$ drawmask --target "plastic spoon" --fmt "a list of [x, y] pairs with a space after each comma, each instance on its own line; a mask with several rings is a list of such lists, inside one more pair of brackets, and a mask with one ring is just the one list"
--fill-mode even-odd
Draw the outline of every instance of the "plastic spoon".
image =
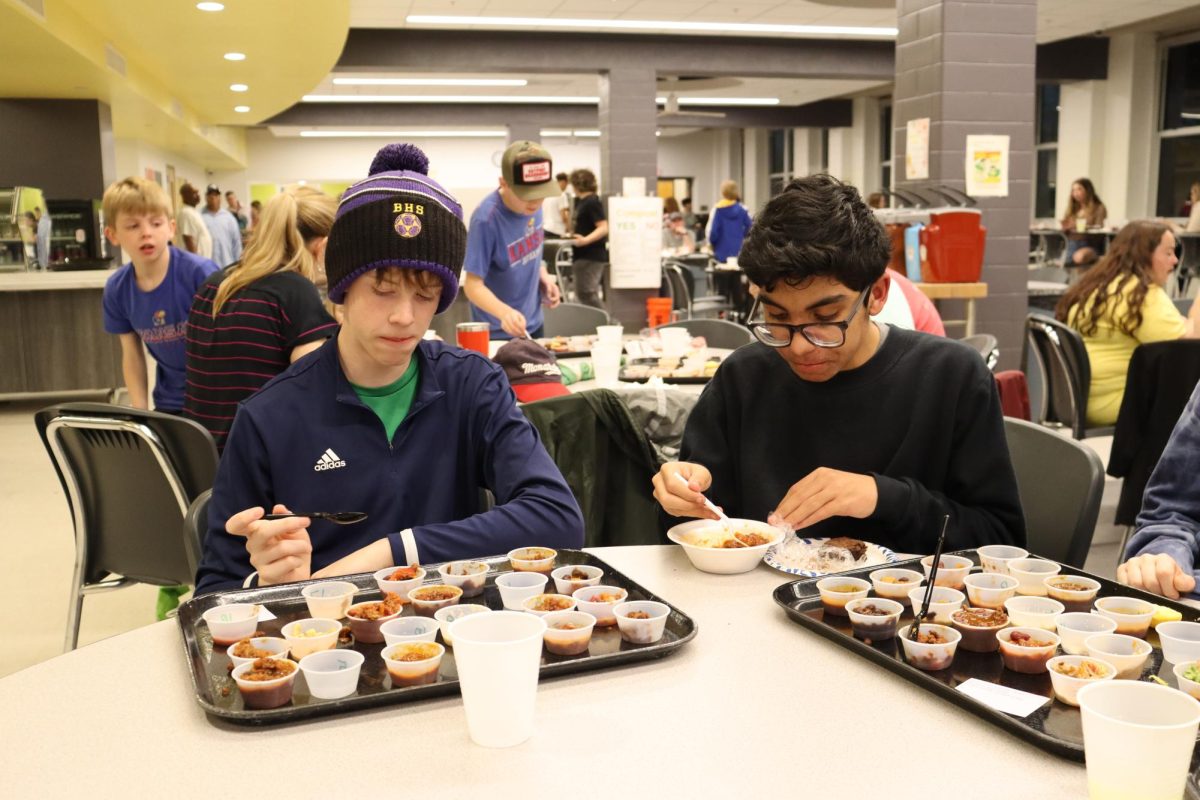
[[323, 519], [339, 525], [346, 525], [358, 523], [366, 519], [368, 515], [364, 512], [292, 512], [294, 513], [266, 514], [261, 519], [266, 520], [275, 520], [298, 517], [307, 517], [313, 519]]
[[[723, 527], [728, 535], [741, 547], [746, 545], [735, 537], [731, 532], [731, 524], [729, 519], [720, 508], [715, 505], [705, 496], [701, 493], [702, 500], [707, 509], [718, 515]], [[689, 485], [689, 480], [685, 478], [679, 473], [674, 473], [677, 478], [685, 485]]]

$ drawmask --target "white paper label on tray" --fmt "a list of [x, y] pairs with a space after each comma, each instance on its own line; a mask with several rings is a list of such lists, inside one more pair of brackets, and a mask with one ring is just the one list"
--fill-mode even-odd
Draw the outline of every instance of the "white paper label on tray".
[[263, 605], [259, 605], [258, 621], [267, 621], [276, 619], [276, 615], [271, 612]]
[[973, 678], [958, 685], [956, 690], [996, 710], [1024, 718], [1049, 702], [1049, 698]]

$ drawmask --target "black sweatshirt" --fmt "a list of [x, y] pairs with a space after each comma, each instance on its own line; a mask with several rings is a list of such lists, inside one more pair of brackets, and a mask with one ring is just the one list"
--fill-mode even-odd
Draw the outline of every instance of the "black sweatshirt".
[[868, 519], [835, 517], [798, 531], [802, 537], [849, 536], [910, 553], [932, 553], [944, 514], [951, 514], [946, 550], [996, 543], [1024, 545], [1025, 525], [1004, 432], [998, 394], [992, 375], [974, 350], [952, 340], [892, 327], [878, 350], [863, 367], [839, 373], [825, 383], [803, 381], [773, 349], [756, 342], [738, 349], [721, 366], [691, 413], [682, 442], [681, 460], [703, 464], [714, 478], [707, 495], [731, 517], [763, 519], [780, 503], [792, 485], [820, 466], [874, 476], [878, 490], [878, 507]]

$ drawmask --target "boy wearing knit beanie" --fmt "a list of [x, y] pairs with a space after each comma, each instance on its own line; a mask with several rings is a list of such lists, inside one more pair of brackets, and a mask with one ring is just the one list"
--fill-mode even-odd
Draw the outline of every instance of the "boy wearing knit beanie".
[[[461, 205], [428, 175], [428, 159], [412, 145], [390, 145], [378, 153], [367, 177], [344, 192], [327, 246], [326, 263], [330, 300], [343, 305], [344, 321], [336, 336], [273, 380], [240, 405], [219, 468], [208, 513], [210, 524], [197, 580], [197, 593], [257, 583], [263, 585], [381, 569], [388, 566], [486, 556], [525, 546], [582, 547], [583, 527], [578, 504], [517, 404], [503, 370], [480, 354], [422, 338], [434, 315], [448, 308], [456, 296], [466, 242]], [[263, 520], [266, 507], [281, 515], [293, 510], [366, 512], [366, 520], [348, 527], [306, 517]], [[479, 503], [483, 488], [493, 492], [496, 507], [486, 511]]]

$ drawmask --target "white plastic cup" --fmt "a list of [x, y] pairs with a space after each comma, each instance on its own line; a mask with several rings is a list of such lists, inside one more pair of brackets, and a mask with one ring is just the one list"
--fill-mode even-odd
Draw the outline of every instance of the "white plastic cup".
[[1027, 558], [1029, 554], [1027, 550], [1018, 547], [1005, 545], [987, 545], [977, 548], [983, 573], [993, 573], [1008, 575], [1008, 561]]
[[1086, 640], [1094, 635], [1113, 633], [1116, 628], [1116, 622], [1110, 618], [1098, 614], [1079, 612], [1067, 612], [1058, 616], [1055, 621], [1062, 648], [1066, 654], [1083, 656], [1087, 655]]
[[523, 611], [523, 602], [528, 598], [542, 593], [548, 581], [548, 577], [544, 574], [530, 571], [524, 572], [512, 572], [500, 574], [495, 580], [495, 584], [500, 594], [503, 605], [505, 609], [516, 611]]
[[346, 616], [346, 611], [352, 603], [354, 595], [359, 591], [357, 585], [344, 581], [331, 581], [311, 585], [304, 588], [300, 593], [306, 602], [310, 617], [340, 620]]
[[305, 656], [299, 662], [300, 669], [304, 674], [311, 696], [321, 699], [336, 699], [348, 696], [356, 690], [360, 671], [366, 657], [358, 651], [346, 649], [338, 649], [315, 652]]
[[436, 611], [434, 620], [423, 616], [412, 616], [400, 617], [387, 621], [380, 627], [380, 631], [383, 635], [387, 647], [402, 643], [418, 641], [434, 642], [441, 625], [436, 619]]
[[1200, 623], [1181, 621], [1160, 622], [1156, 629], [1158, 635], [1164, 659], [1173, 664], [1183, 663], [1200, 659]]
[[623, 337], [623, 326], [619, 325], [602, 325], [596, 327], [597, 338], [597, 342], [603, 344], [614, 344], [621, 345]]
[[542, 617], [520, 612], [501, 611], [462, 617], [448, 625], [455, 644], [455, 658], [470, 739], [480, 746], [498, 748], [515, 746], [529, 739], [534, 732], [537, 684], [546, 623]]
[[613, 386], [618, 384], [622, 351], [620, 343], [607, 343], [598, 341], [591, 349], [591, 355], [593, 360], [595, 379], [600, 386]]
[[658, 331], [661, 344], [662, 356], [670, 358], [682, 358], [686, 355], [692, 338], [686, 328], [663, 328]]
[[1181, 691], [1149, 683], [1130, 681], [1101, 681], [1082, 687], [1077, 696], [1080, 705], [1089, 793], [1092, 800], [1136, 797], [1145, 800], [1177, 800], [1182, 796], [1200, 720], [1200, 702]]

